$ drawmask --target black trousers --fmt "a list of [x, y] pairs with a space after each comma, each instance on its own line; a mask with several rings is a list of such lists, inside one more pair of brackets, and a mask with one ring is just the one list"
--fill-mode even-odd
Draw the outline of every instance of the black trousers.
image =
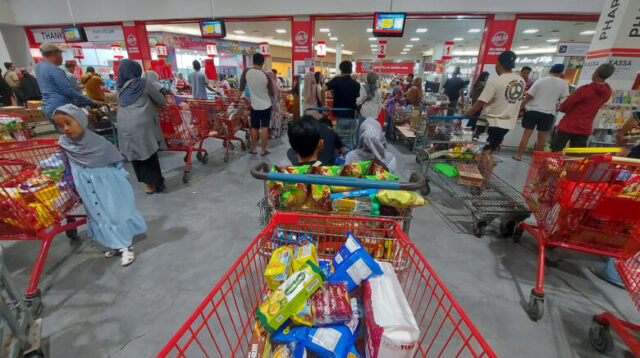
[[145, 160], [133, 160], [131, 161], [138, 181], [157, 188], [162, 186], [164, 183], [164, 178], [162, 175], [157, 153], [156, 151], [152, 156]]
[[552, 139], [551, 144], [551, 152], [559, 152], [563, 150], [569, 141], [569, 147], [586, 147], [589, 135], [584, 135], [569, 133], [557, 130], [556, 130]]

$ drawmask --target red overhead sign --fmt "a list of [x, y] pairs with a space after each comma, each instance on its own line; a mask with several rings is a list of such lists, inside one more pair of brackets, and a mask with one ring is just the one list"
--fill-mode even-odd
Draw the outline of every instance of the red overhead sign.
[[356, 73], [366, 73], [371, 71], [381, 73], [392, 73], [398, 75], [407, 75], [414, 72], [414, 62], [385, 62], [381, 63], [365, 62], [356, 62]]

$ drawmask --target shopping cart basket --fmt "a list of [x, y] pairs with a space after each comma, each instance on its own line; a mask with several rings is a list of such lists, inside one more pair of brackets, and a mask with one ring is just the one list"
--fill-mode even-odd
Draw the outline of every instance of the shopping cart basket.
[[[28, 141], [0, 143], [0, 201], [1, 218], [0, 223], [0, 240], [42, 240], [40, 252], [34, 266], [26, 293], [26, 299], [35, 317], [41, 312], [41, 291], [37, 288], [52, 239], [63, 231], [71, 239], [77, 239], [77, 227], [86, 223], [86, 217], [81, 215], [71, 215], [71, 213], [81, 202], [74, 185], [66, 158], [62, 155], [56, 139], [38, 139]], [[51, 180], [33, 174], [39, 167], [52, 169], [45, 173]]]
[[191, 156], [194, 151], [197, 153], [195, 157], [205, 165], [208, 161], [208, 154], [206, 150], [202, 148], [201, 142], [208, 134], [208, 115], [205, 111], [199, 110], [186, 110], [182, 109], [176, 105], [171, 104], [166, 107], [158, 108], [157, 111], [160, 124], [169, 151], [186, 152], [184, 159], [185, 163], [185, 167], [183, 175], [183, 182], [188, 184], [191, 174]]
[[[460, 126], [459, 121], [470, 118], [465, 116], [429, 116], [424, 133], [425, 138], [422, 145], [416, 152], [416, 159], [419, 163], [420, 171], [427, 179], [427, 185], [422, 189], [422, 193], [426, 195], [432, 191], [428, 182], [432, 181], [449, 195], [464, 206], [471, 213], [473, 220], [473, 233], [479, 237], [483, 236], [486, 228], [494, 219], [500, 218], [500, 234], [506, 237], [513, 234], [516, 226], [530, 216], [530, 210], [519, 192], [485, 165], [486, 161], [483, 154], [486, 134], [482, 133], [476, 137], [474, 133]], [[481, 177], [475, 182], [470, 182], [463, 180], [456, 174], [451, 177], [438, 168], [439, 164], [459, 168], [459, 164], [466, 164], [472, 168], [476, 168]]]
[[[334, 130], [338, 134], [344, 145], [355, 149], [356, 139], [355, 141], [358, 124], [357, 110], [346, 108], [318, 107], [316, 108], [306, 108], [305, 113], [311, 110], [315, 110], [320, 112], [327, 111], [334, 118], [336, 118], [336, 124]], [[353, 114], [353, 118], [344, 118], [336, 117], [337, 112]]]
[[365, 217], [382, 218], [395, 221], [401, 224], [403, 231], [408, 234], [412, 217], [412, 211], [410, 208], [402, 209], [396, 209], [390, 208], [386, 212], [381, 210], [380, 215], [373, 215], [368, 211], [356, 210], [349, 213], [338, 211], [334, 211], [328, 212], [310, 208], [298, 208], [284, 209], [277, 207], [269, 201], [268, 194], [267, 181], [275, 181], [293, 183], [318, 184], [354, 188], [398, 190], [416, 190], [424, 185], [425, 180], [419, 173], [414, 173], [411, 177], [410, 182], [405, 182], [378, 180], [373, 180], [350, 177], [334, 176], [327, 176], [311, 174], [291, 174], [285, 173], [269, 172], [270, 167], [267, 163], [263, 162], [251, 169], [251, 174], [254, 178], [265, 181], [265, 196], [258, 204], [260, 212], [260, 220], [261, 226], [266, 226], [274, 213], [278, 211], [299, 212], [308, 214], [312, 214], [361, 217]]
[[[268, 260], [262, 253], [266, 250], [271, 252], [283, 244], [279, 237], [306, 232], [318, 238], [318, 254], [320, 258], [331, 258], [336, 251], [346, 240], [346, 234], [349, 230], [357, 237], [367, 237], [373, 245], [390, 240], [396, 249], [388, 261], [393, 265], [420, 329], [419, 347], [416, 355], [422, 357], [496, 357], [494, 353], [448, 290], [422, 255], [401, 229], [399, 224], [383, 219], [359, 218], [347, 218], [307, 215], [296, 213], [276, 213], [269, 224], [255, 239], [163, 349], [158, 357], [242, 357], [247, 357], [255, 317], [254, 312], [267, 290], [264, 274]], [[379, 225], [369, 225], [373, 221]]]
[[532, 234], [538, 242], [538, 269], [536, 285], [531, 292], [527, 308], [527, 312], [532, 320], [538, 320], [543, 317], [544, 297], [543, 284], [544, 278], [545, 247], [559, 247], [617, 258], [626, 259], [640, 250], [640, 244], [631, 238], [631, 232], [639, 226], [640, 222], [640, 161], [632, 159], [613, 157], [609, 155], [595, 155], [584, 158], [567, 158], [558, 153], [549, 153], [534, 151], [532, 157], [526, 183], [522, 193], [537, 222], [537, 225], [519, 224], [513, 239], [519, 240], [524, 230]]
[[207, 138], [217, 138], [223, 140], [223, 146], [225, 149], [224, 162], [228, 162], [229, 158], [229, 151], [234, 149], [233, 141], [238, 141], [242, 150], [246, 150], [247, 147], [241, 138], [237, 137], [236, 133], [241, 130], [245, 130], [248, 138], [248, 132], [246, 125], [248, 122], [249, 110], [248, 112], [249, 104], [245, 98], [236, 104], [234, 98], [218, 98], [214, 100], [200, 100], [190, 99], [187, 102], [192, 110], [201, 110], [207, 112], [208, 134], [200, 141], [199, 146], [201, 148], [204, 140]]

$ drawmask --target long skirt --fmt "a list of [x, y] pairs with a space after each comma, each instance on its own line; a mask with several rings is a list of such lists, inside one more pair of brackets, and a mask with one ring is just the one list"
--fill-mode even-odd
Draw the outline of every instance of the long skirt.
[[152, 155], [152, 156], [145, 160], [133, 160], [131, 161], [138, 181], [149, 185], [158, 188], [164, 185], [164, 178], [162, 174], [158, 158], [157, 152]]

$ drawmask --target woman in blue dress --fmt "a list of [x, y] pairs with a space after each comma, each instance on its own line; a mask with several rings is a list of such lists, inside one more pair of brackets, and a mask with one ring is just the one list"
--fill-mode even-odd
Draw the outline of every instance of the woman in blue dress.
[[55, 109], [53, 116], [54, 122], [63, 133], [60, 137], [59, 144], [67, 155], [76, 187], [85, 207], [88, 219], [88, 232], [98, 243], [109, 249], [105, 254], [106, 258], [121, 254], [121, 264], [126, 267], [134, 261], [132, 241], [134, 236], [145, 232], [147, 228], [143, 218], [136, 208], [133, 190], [126, 178], [129, 174], [122, 166], [123, 157], [113, 145], [105, 139], [87, 129], [88, 117], [83, 110], [70, 103]]

